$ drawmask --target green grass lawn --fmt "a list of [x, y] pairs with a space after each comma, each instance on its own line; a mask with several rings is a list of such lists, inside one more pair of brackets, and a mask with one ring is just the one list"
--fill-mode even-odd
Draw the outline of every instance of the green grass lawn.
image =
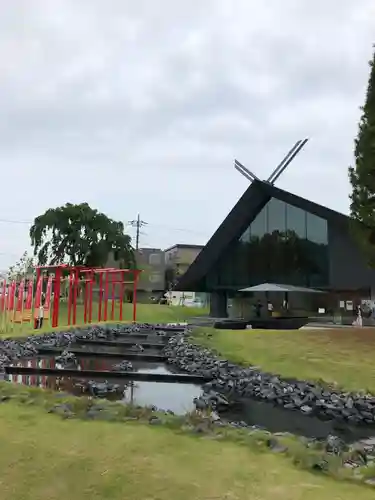
[[[374, 360], [375, 344], [375, 329], [346, 329], [326, 330], [272, 331], [244, 330], [240, 331], [205, 329], [196, 330], [195, 340], [217, 351], [225, 357], [237, 362], [259, 366], [264, 370], [290, 377], [308, 380], [321, 380], [330, 384], [335, 383], [349, 390], [366, 389], [375, 394], [375, 364]], [[209, 333], [213, 336], [209, 338], [204, 333]]]
[[0, 404], [0, 496], [5, 500], [127, 500], [212, 500], [217, 499], [246, 500], [250, 499], [269, 500], [280, 498], [287, 500], [347, 500], [373, 500], [374, 491], [367, 487], [334, 480], [297, 469], [283, 456], [258, 451], [236, 443], [179, 434], [167, 428], [140, 424], [71, 420], [63, 420], [36, 407], [19, 405], [15, 403]]
[[[280, 498], [287, 500], [369, 500], [374, 498], [374, 490], [365, 486], [337, 480], [303, 470], [294, 465], [290, 457], [239, 442], [184, 434], [163, 426], [152, 426], [142, 423], [125, 423], [72, 419], [64, 420], [55, 415], [48, 414], [42, 404], [13, 401], [0, 404], [0, 498], [7, 500], [107, 500], [196, 500], [246, 500], [250, 499], [265, 500]], [[372, 360], [372, 354], [375, 341], [371, 334], [363, 331], [339, 332], [317, 331], [283, 332], [227, 331], [198, 329], [195, 340], [216, 349], [235, 361], [257, 364], [270, 371], [312, 379], [322, 378], [355, 388], [363, 386], [375, 387], [375, 373]], [[139, 322], [179, 322], [206, 311], [155, 305], [139, 305]], [[214, 335], [209, 340], [203, 331], [209, 331]], [[16, 390], [30, 393], [30, 389], [20, 388]], [[129, 314], [132, 305], [126, 305]]]
[[[177, 306], [172, 306], [153, 304], [137, 304], [137, 322], [144, 323], [148, 322], [152, 323], [183, 322], [194, 316], [205, 315], [208, 311], [203, 308], [196, 308]], [[32, 333], [40, 333], [40, 330], [36, 331], [30, 323], [9, 325], [5, 332], [3, 329], [3, 335], [14, 336], [26, 335]], [[59, 313], [59, 329], [63, 329], [67, 328], [67, 305], [61, 302]], [[132, 316], [133, 308], [132, 304], [123, 303], [123, 322], [132, 322]], [[77, 304], [76, 325], [84, 325], [84, 310], [83, 305]], [[92, 324], [98, 324], [98, 304], [93, 302], [92, 319]], [[50, 321], [45, 321], [43, 326], [42, 331], [51, 331]], [[119, 310], [118, 305], [116, 302], [114, 322], [119, 321]], [[107, 320], [110, 321], [111, 315], [111, 302], [109, 302]], [[0, 318], [0, 332], [2, 323]]]

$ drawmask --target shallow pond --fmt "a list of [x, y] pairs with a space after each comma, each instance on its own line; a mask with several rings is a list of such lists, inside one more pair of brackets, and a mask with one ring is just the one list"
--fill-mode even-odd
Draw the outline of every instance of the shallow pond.
[[[288, 432], [309, 437], [323, 438], [331, 434], [339, 435], [349, 442], [375, 435], [375, 427], [355, 427], [307, 416], [299, 412], [287, 410], [264, 402], [247, 399], [235, 401], [230, 410], [221, 413], [221, 419], [236, 421], [242, 421], [249, 425], [256, 425], [267, 429], [272, 432]], [[144, 406], [152, 405], [165, 410], [170, 410], [177, 414], [183, 414], [194, 409], [193, 399], [203, 394], [200, 385], [157, 382], [136, 382], [119, 378], [110, 380], [110, 384], [118, 384], [122, 390], [116, 394], [110, 394], [105, 397]], [[61, 376], [19, 375], [9, 375], [6, 379], [16, 383], [47, 388], [58, 391], [68, 392], [78, 396], [83, 394], [82, 386], [87, 383], [87, 379], [63, 376], [63, 369]], [[104, 370], [110, 370], [118, 361], [108, 358], [78, 358], [79, 369]], [[174, 373], [164, 363], [134, 362], [133, 367], [135, 371], [147, 373]], [[40, 357], [32, 360], [20, 360], [18, 364], [24, 366], [46, 368], [53, 368], [57, 365], [54, 357]], [[92, 380], [104, 382], [103, 378], [93, 376]]]

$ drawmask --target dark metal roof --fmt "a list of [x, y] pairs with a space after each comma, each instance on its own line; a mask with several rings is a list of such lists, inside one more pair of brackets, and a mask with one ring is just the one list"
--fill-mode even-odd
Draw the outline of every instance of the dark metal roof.
[[223, 253], [226, 248], [237, 238], [238, 239], [272, 197], [275, 198], [325, 219], [337, 225], [347, 227], [349, 220], [348, 216], [278, 188], [264, 181], [255, 180], [245, 192], [199, 254], [195, 260], [180, 279], [177, 284], [175, 289], [184, 290], [193, 290], [197, 285], [207, 274]]

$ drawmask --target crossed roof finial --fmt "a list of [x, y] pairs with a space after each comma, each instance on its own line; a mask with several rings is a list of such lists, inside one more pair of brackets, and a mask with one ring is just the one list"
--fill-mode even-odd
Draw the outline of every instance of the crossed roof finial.
[[[309, 140], [307, 137], [303, 140], [298, 140], [287, 154], [279, 164], [273, 171], [269, 177], [265, 182], [270, 183], [272, 186], [280, 176]], [[261, 181], [256, 175], [235, 159], [234, 166], [239, 172], [251, 182], [255, 180]]]

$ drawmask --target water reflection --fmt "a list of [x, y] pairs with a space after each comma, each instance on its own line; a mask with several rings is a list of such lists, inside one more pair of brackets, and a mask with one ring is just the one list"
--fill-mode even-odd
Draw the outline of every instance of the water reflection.
[[[193, 398], [201, 396], [202, 390], [199, 385], [187, 384], [144, 382], [134, 382], [129, 380], [111, 378], [110, 384], [118, 384], [121, 388], [120, 393], [107, 395], [108, 399], [114, 399], [143, 406], [154, 405], [161, 409], [170, 410], [178, 414], [183, 414], [194, 409]], [[9, 375], [6, 379], [14, 383], [44, 388], [56, 391], [68, 392], [77, 396], [82, 395], [82, 385], [86, 384], [88, 380], [75, 377], [58, 376], [24, 375]], [[77, 370], [111, 370], [116, 362], [111, 358], [77, 358], [78, 363]], [[158, 363], [134, 362], [133, 367], [135, 372], [149, 373], [172, 374], [166, 365]], [[55, 357], [42, 357], [37, 359], [27, 360], [19, 360], [16, 364], [20, 366], [39, 368], [58, 368]], [[93, 376], [94, 381], [103, 382], [103, 378]]]
[[[186, 384], [143, 382], [134, 382], [122, 379], [111, 379], [110, 383], [119, 385], [122, 390], [117, 393], [111, 393], [106, 396], [108, 399], [117, 400], [138, 405], [145, 406], [154, 405], [161, 409], [170, 410], [177, 414], [183, 414], [194, 409], [193, 399], [200, 396], [202, 392], [201, 387], [193, 384]], [[48, 389], [61, 392], [67, 392], [80, 397], [83, 393], [82, 386], [87, 384], [88, 379], [82, 379], [74, 377], [59, 376], [21, 375], [8, 375], [5, 380], [20, 384]], [[160, 366], [154, 368], [150, 368], [150, 371], [155, 370], [159, 373], [166, 373], [167, 371], [164, 367]], [[96, 376], [93, 380], [99, 383], [105, 380]]]
[[[101, 357], [81, 357], [77, 356], [77, 364], [67, 365], [66, 368], [75, 368], [79, 370], [111, 371], [113, 370], [114, 365], [116, 365], [122, 360], [118, 359]], [[21, 359], [14, 363], [15, 366], [20, 366], [34, 368], [64, 369], [64, 365], [56, 362], [56, 357], [52, 356], [41, 356], [34, 359]], [[171, 374], [173, 373], [165, 364], [152, 362], [138, 361], [131, 361], [134, 371], [145, 373], [154, 373]]]
[[[74, 344], [70, 347], [74, 349], [79, 349], [89, 353], [97, 354], [101, 354], [104, 352], [115, 354], [119, 354], [121, 356], [126, 356], [126, 354], [137, 353], [138, 351], [136, 347], [131, 345], [118, 346], [110, 345], [102, 345], [78, 344]], [[152, 346], [152, 347], [145, 345], [143, 346], [145, 353], [150, 354], [156, 354], [160, 355], [162, 350], [165, 346], [164, 344], [160, 344], [160, 346]], [[140, 342], [139, 345], [143, 345]]]

